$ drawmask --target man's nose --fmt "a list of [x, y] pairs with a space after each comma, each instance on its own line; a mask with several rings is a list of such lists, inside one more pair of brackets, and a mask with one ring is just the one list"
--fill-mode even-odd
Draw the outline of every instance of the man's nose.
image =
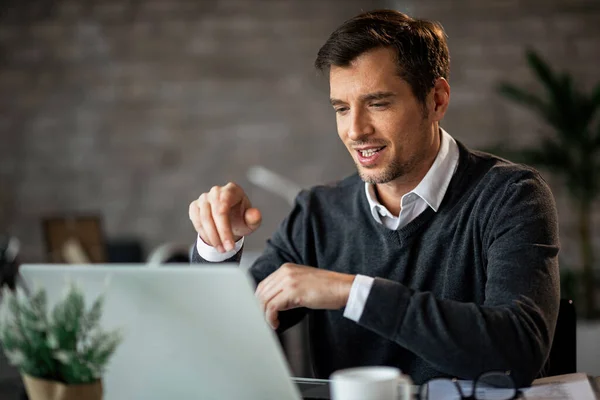
[[369, 117], [366, 113], [360, 110], [356, 110], [351, 113], [350, 118], [348, 129], [348, 138], [354, 141], [359, 141], [364, 140], [365, 137], [371, 135], [374, 131], [374, 130]]

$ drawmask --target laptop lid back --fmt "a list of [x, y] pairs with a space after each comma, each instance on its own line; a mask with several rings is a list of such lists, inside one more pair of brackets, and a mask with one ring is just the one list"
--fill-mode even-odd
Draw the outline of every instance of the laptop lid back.
[[69, 280], [78, 284], [84, 292], [88, 309], [97, 296], [104, 293], [105, 299], [102, 327], [106, 329], [121, 328], [125, 337], [110, 362], [104, 377], [105, 399], [155, 399], [176, 398], [227, 399], [258, 399], [262, 400], [301, 399], [298, 390], [291, 380], [288, 366], [276, 336], [266, 323], [254, 293], [254, 283], [245, 271], [232, 264], [196, 267], [171, 265], [159, 268], [149, 268], [143, 265], [108, 265], [78, 266], [77, 265], [23, 265], [20, 271], [28, 288], [43, 287], [47, 290], [49, 305], [55, 304], [65, 291]]

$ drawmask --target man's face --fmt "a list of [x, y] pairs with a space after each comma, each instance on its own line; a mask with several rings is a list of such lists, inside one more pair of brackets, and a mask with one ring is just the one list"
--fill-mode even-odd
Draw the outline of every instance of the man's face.
[[426, 116], [422, 105], [413, 94], [409, 84], [399, 76], [393, 50], [385, 48], [380, 48], [362, 54], [347, 67], [330, 66], [330, 92], [331, 102], [335, 110], [338, 133], [355, 161], [360, 176], [366, 182], [378, 184], [391, 182], [399, 178], [410, 181], [411, 175], [422, 168], [422, 163], [427, 162], [435, 141], [433, 136], [432, 123]]

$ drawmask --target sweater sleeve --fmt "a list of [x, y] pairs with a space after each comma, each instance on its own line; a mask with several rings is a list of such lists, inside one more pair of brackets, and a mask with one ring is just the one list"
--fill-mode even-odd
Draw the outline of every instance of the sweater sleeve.
[[[310, 236], [308, 227], [309, 222], [307, 210], [309, 198], [308, 192], [304, 191], [297, 196], [293, 209], [271, 238], [267, 240], [266, 247], [261, 256], [254, 263], [249, 270], [257, 286], [263, 280], [285, 263], [308, 264], [304, 254]], [[279, 312], [280, 323], [277, 331], [282, 332], [301, 321], [307, 311], [306, 307]], [[192, 263], [203, 263], [208, 262], [199, 255], [196, 246], [193, 246]], [[243, 249], [224, 262], [230, 262], [239, 263], [242, 256]]]
[[[274, 272], [285, 263], [293, 263], [303, 265], [312, 265], [307, 256], [307, 249], [313, 249], [314, 246], [310, 228], [311, 224], [308, 211], [310, 207], [310, 192], [302, 191], [296, 198], [292, 211], [282, 222], [271, 238], [267, 240], [266, 247], [261, 255], [249, 269], [257, 284]], [[278, 332], [282, 332], [301, 321], [309, 310], [303, 307], [286, 311], [279, 312], [279, 323]]]
[[[395, 281], [376, 278], [370, 293], [359, 324], [395, 342], [416, 354], [444, 373], [464, 379], [474, 379], [482, 372], [495, 370], [510, 371], [518, 386], [528, 386], [539, 372], [549, 353], [558, 314], [559, 298], [558, 250], [558, 230], [556, 209], [550, 189], [537, 174], [530, 173], [507, 185], [489, 214], [489, 219], [481, 218], [482, 230], [481, 243], [485, 257], [483, 264], [486, 270], [485, 300], [483, 304], [468, 303], [436, 298], [432, 293], [415, 291]], [[460, 268], [460, 259], [455, 267]]]

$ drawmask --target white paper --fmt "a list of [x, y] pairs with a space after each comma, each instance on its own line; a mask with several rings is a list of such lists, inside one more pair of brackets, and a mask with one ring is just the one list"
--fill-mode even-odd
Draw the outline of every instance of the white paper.
[[531, 387], [523, 390], [527, 400], [579, 400], [595, 400], [596, 396], [586, 374], [582, 373], [563, 375], [536, 380]]

